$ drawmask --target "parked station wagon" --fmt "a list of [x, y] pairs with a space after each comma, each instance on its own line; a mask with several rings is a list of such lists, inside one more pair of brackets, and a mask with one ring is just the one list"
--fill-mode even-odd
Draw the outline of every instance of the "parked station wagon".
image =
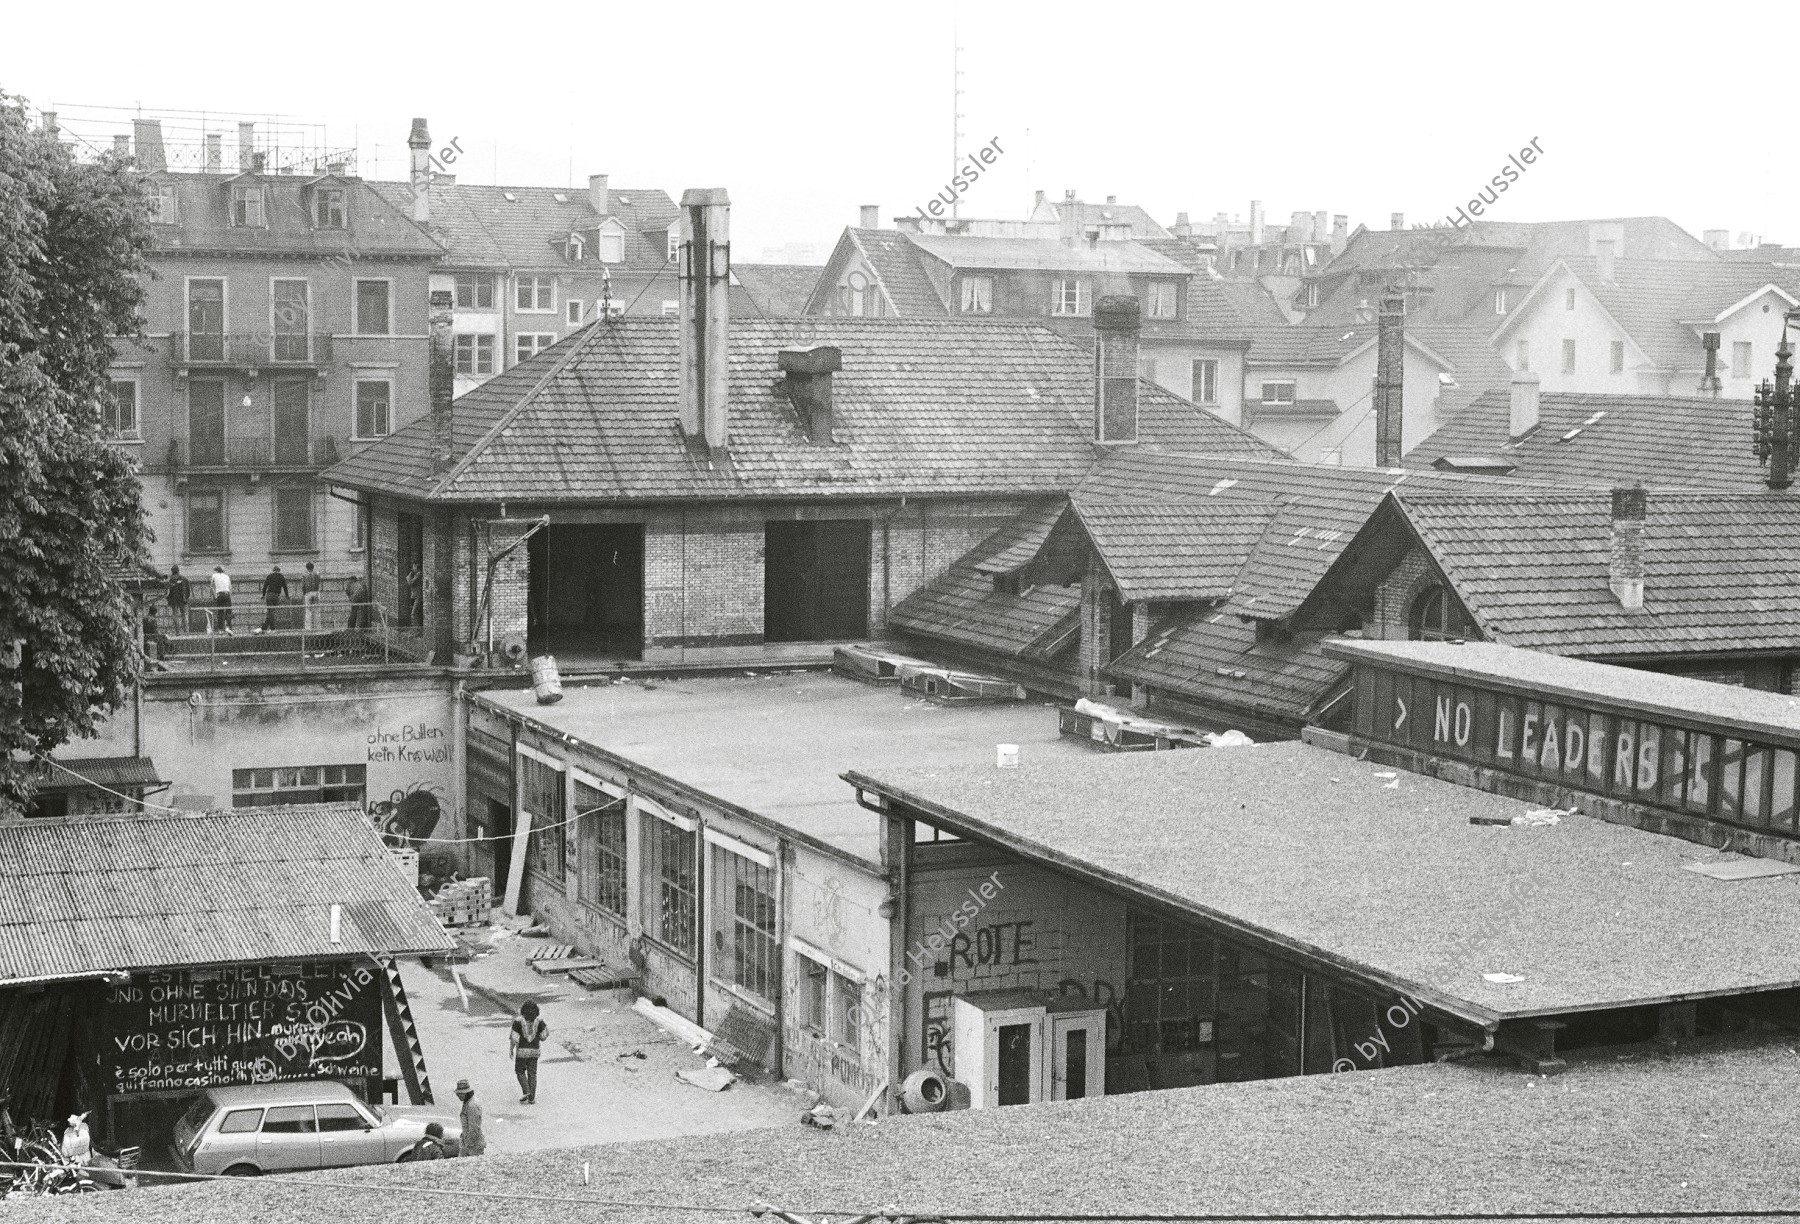
[[429, 1121], [442, 1124], [449, 1152], [456, 1153], [461, 1128], [456, 1116], [425, 1107], [406, 1107], [365, 1103], [344, 1084], [334, 1081], [303, 1081], [211, 1088], [199, 1096], [173, 1129], [173, 1152], [182, 1170], [202, 1174], [247, 1175], [393, 1162], [422, 1136]]

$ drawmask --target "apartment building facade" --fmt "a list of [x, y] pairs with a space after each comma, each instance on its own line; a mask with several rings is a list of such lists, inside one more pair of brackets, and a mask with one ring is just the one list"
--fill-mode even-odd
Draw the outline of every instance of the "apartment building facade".
[[141, 338], [116, 339], [107, 427], [115, 445], [137, 457], [156, 564], [202, 576], [218, 565], [244, 582], [280, 563], [297, 570], [310, 560], [328, 580], [361, 571], [365, 534], [354, 505], [328, 496], [317, 473], [422, 415], [427, 407], [427, 283], [442, 247], [361, 179], [338, 172], [312, 176], [264, 171], [260, 155], [246, 145], [238, 171], [172, 172], [146, 165], [153, 237]]

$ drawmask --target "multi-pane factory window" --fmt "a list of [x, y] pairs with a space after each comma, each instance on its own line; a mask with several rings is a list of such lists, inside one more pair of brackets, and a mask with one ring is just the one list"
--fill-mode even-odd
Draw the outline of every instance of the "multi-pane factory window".
[[646, 812], [642, 820], [644, 922], [647, 934], [686, 956], [692, 956], [696, 950], [697, 888], [696, 835]]
[[712, 856], [712, 917], [714, 974], [743, 988], [772, 1003], [779, 988], [779, 958], [777, 941], [775, 871], [720, 845], [714, 845]]

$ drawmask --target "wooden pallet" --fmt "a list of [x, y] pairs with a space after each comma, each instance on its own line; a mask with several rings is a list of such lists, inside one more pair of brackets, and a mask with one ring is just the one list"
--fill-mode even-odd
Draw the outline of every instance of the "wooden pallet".
[[589, 990], [616, 989], [629, 986], [638, 980], [636, 976], [616, 968], [599, 965], [594, 967], [585, 967], [573, 969], [569, 972], [569, 979]]
[[527, 957], [528, 963], [534, 963], [542, 961], [565, 959], [574, 956], [575, 950], [572, 945], [557, 943], [547, 943], [532, 950]]
[[532, 968], [541, 975], [563, 974], [582, 969], [589, 969], [601, 967], [604, 962], [596, 958], [564, 957], [542, 959], [529, 962]]

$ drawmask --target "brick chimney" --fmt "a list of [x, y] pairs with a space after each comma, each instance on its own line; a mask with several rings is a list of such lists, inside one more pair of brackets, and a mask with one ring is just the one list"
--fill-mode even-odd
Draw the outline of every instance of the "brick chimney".
[[1332, 218], [1331, 239], [1331, 248], [1334, 255], [1340, 253], [1347, 247], [1348, 237], [1348, 215], [1334, 214]]
[[1395, 212], [1390, 214], [1390, 230], [1395, 231], [1399, 231], [1405, 229], [1404, 216], [1404, 212]]
[[58, 123], [57, 111], [52, 110], [41, 111], [42, 125], [42, 130], [55, 138], [59, 133], [60, 129]]
[[831, 345], [815, 345], [803, 348], [783, 348], [778, 353], [779, 368], [785, 373], [782, 388], [797, 411], [812, 442], [828, 443], [834, 441], [833, 373], [842, 369], [841, 350]]
[[253, 122], [239, 122], [238, 127], [238, 170], [245, 171], [252, 169], [252, 155], [254, 143], [254, 130], [255, 126]]
[[1538, 375], [1528, 370], [1520, 370], [1513, 373], [1510, 385], [1510, 419], [1509, 436], [1513, 441], [1521, 438], [1538, 426], [1540, 417], [1539, 390], [1540, 379]]
[[159, 119], [133, 119], [135, 162], [137, 169], [146, 172], [161, 172], [167, 169], [166, 155]]
[[1378, 316], [1377, 365], [1374, 391], [1376, 432], [1375, 447], [1375, 467], [1384, 469], [1400, 468], [1403, 449], [1404, 324], [1405, 310], [1404, 296], [1391, 288], [1382, 297]]
[[113, 153], [124, 159], [129, 159], [131, 155], [131, 137], [122, 133], [113, 135]]
[[212, 174], [222, 173], [222, 135], [218, 133], [208, 133], [205, 137], [205, 172]]
[[416, 223], [427, 224], [431, 221], [431, 196], [432, 174], [430, 167], [430, 139], [426, 118], [414, 118], [407, 142], [410, 155], [410, 188], [412, 196], [412, 218]]
[[1720, 346], [1720, 332], [1706, 332], [1701, 335], [1705, 356], [1705, 370], [1698, 388], [1700, 395], [1718, 399], [1722, 389], [1722, 384], [1717, 372], [1717, 363]]
[[589, 175], [588, 187], [589, 203], [595, 213], [602, 218], [610, 216], [610, 199], [609, 176], [605, 174]]
[[1730, 234], [1728, 230], [1722, 229], [1710, 229], [1703, 232], [1703, 240], [1706, 246], [1715, 251], [1725, 251], [1730, 249]]
[[429, 293], [429, 311], [428, 324], [430, 340], [428, 378], [432, 472], [441, 475], [453, 466], [454, 335], [454, 294], [449, 290], [434, 290]]
[[1261, 245], [1264, 239], [1264, 218], [1262, 201], [1253, 199], [1250, 203], [1250, 231], [1249, 244], [1255, 246]]
[[680, 203], [680, 300], [680, 422], [685, 436], [692, 441], [703, 441], [708, 449], [722, 451], [728, 444], [728, 367], [729, 339], [728, 290], [730, 271], [729, 217], [730, 205], [726, 189], [686, 189]]
[[879, 205], [873, 204], [860, 205], [860, 228], [867, 229], [876, 229], [880, 227], [879, 212]]
[[1138, 298], [1131, 296], [1107, 296], [1099, 299], [1094, 308], [1094, 323], [1097, 341], [1095, 391], [1095, 442], [1103, 444], [1128, 443], [1137, 441], [1140, 308]]
[[1610, 239], [1595, 241], [1594, 254], [1597, 274], [1602, 282], [1612, 284], [1615, 280], [1615, 245]]
[[1081, 228], [1079, 214], [1079, 206], [1074, 189], [1070, 189], [1065, 192], [1064, 204], [1058, 209], [1059, 236], [1063, 244], [1071, 247], [1079, 245], [1081, 236]]
[[1647, 508], [1647, 494], [1641, 485], [1616, 488], [1611, 493], [1611, 538], [1609, 562], [1609, 587], [1623, 609], [1629, 611], [1643, 610], [1645, 582], [1644, 537]]

